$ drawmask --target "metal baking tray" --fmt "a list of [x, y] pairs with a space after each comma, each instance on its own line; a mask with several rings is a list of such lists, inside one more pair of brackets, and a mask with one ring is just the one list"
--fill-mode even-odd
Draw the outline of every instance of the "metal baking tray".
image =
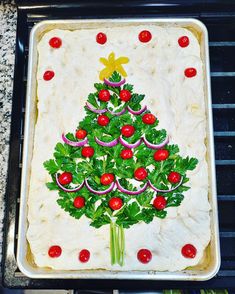
[[[220, 265], [220, 254], [216, 184], [213, 133], [212, 110], [209, 61], [208, 38], [207, 30], [203, 23], [195, 19], [191, 19], [187, 18], [183, 19], [153, 19], [142, 18], [140, 19], [110, 19], [88, 20], [63, 20], [43, 21], [34, 26], [31, 32], [30, 39], [28, 71], [27, 89], [25, 122], [22, 175], [18, 240], [17, 255], [18, 266], [22, 273], [31, 278], [72, 279], [117, 279], [146, 280], [178, 280], [199, 281], [208, 280], [215, 276], [219, 269]], [[189, 29], [197, 38], [200, 44], [201, 50], [201, 56], [204, 67], [204, 93], [206, 109], [207, 125], [207, 135], [206, 139], [208, 168], [209, 176], [209, 186], [208, 195], [211, 206], [211, 240], [207, 248], [202, 262], [198, 265], [182, 271], [172, 272], [144, 271], [125, 271], [91, 270], [63, 271], [37, 267], [33, 261], [32, 255], [26, 237], [26, 233], [28, 225], [27, 220], [27, 214], [28, 208], [27, 203], [31, 163], [33, 149], [34, 131], [37, 115], [37, 84], [36, 77], [38, 58], [37, 49], [37, 45], [43, 35], [47, 32], [53, 29], [78, 30], [80, 29], [124, 26], [125, 25], [131, 26], [140, 24], [151, 25], [183, 27]]]

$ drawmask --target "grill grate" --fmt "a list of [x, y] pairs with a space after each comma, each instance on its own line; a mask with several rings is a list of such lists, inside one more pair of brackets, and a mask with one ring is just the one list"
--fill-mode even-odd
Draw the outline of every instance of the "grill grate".
[[[109, 9], [107, 2], [105, 8], [101, 5], [92, 4], [88, 1], [86, 6], [77, 1], [75, 7], [64, 5], [62, 10], [60, 5], [28, 6], [19, 6], [18, 13], [17, 38], [12, 117], [10, 149], [8, 181], [6, 198], [7, 204], [5, 223], [5, 239], [3, 269], [3, 278], [5, 286], [20, 288], [51, 288], [108, 289], [117, 288], [133, 290], [171, 288], [235, 288], [235, 187], [234, 183], [235, 175], [235, 62], [234, 56], [235, 48], [235, 5], [231, 1], [230, 6], [217, 7], [219, 1], [210, 1], [211, 7], [203, 4], [192, 4], [179, 9], [175, 6], [156, 5], [147, 6], [144, 2], [125, 2], [125, 8], [118, 6], [114, 9]], [[220, 227], [220, 235], [222, 262], [220, 271], [214, 279], [206, 282], [166, 282], [148, 281], [148, 285], [145, 281], [104, 281], [94, 281], [94, 282], [83, 280], [36, 280], [25, 277], [18, 271], [15, 259], [19, 206], [19, 196], [22, 161], [22, 148], [24, 137], [23, 130], [25, 107], [25, 95], [27, 80], [27, 68], [29, 32], [35, 23], [47, 19], [84, 18], [97, 18], [97, 14], [103, 17], [144, 17], [194, 17], [203, 21], [209, 30], [212, 92], [215, 148]], [[125, 15], [123, 11], [128, 11], [129, 15]]]

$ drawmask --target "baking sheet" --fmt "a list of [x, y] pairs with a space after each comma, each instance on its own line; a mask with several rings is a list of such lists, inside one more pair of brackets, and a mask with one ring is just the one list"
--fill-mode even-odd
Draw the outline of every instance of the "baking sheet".
[[[26, 103], [25, 128], [21, 190], [21, 196], [18, 241], [17, 260], [20, 270], [26, 275], [32, 278], [60, 278], [104, 279], [141, 279], [164, 280], [206, 280], [211, 278], [216, 274], [219, 269], [220, 263], [218, 220], [216, 190], [215, 171], [214, 150], [212, 116], [209, 61], [208, 44], [208, 35], [205, 26], [197, 20], [193, 19], [118, 19], [114, 20], [108, 19], [103, 20], [74, 20], [44, 21], [38, 24], [32, 29], [30, 39], [27, 92]], [[209, 179], [209, 200], [211, 207], [211, 241], [207, 249], [202, 263], [198, 266], [183, 271], [175, 272], [139, 271], [128, 271], [124, 272], [101, 270], [60, 271], [47, 268], [38, 268], [33, 261], [26, 235], [28, 225], [27, 222], [27, 202], [30, 177], [30, 168], [33, 150], [34, 127], [35, 127], [37, 116], [36, 99], [37, 85], [36, 78], [38, 53], [37, 52], [37, 45], [43, 35], [50, 30], [57, 29], [76, 30], [86, 28], [126, 26], [127, 25], [141, 25], [139, 24], [183, 27], [191, 30], [199, 41], [201, 48], [201, 55], [204, 67], [204, 87], [207, 122], [207, 136], [206, 140], [207, 150], [207, 156]]]

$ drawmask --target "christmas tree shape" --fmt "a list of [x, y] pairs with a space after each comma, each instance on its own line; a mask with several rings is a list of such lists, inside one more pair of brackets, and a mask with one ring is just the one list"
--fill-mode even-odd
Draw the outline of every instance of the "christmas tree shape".
[[[98, 229], [104, 225], [110, 225], [110, 246], [111, 264], [124, 265], [125, 247], [125, 239], [124, 230], [140, 222], [150, 223], [155, 217], [164, 218], [168, 215], [166, 208], [180, 205], [184, 197], [182, 193], [190, 188], [184, 185], [189, 181], [186, 172], [196, 167], [198, 160], [194, 158], [182, 158], [179, 154], [179, 149], [177, 145], [170, 145], [166, 130], [157, 128], [158, 120], [143, 104], [145, 95], [134, 93], [133, 85], [128, 84], [124, 79], [127, 75], [122, 65], [129, 61], [127, 57], [120, 57], [115, 60], [115, 54], [111, 53], [107, 59], [100, 58], [101, 63], [106, 66], [100, 73], [101, 83], [94, 83], [95, 92], [89, 94], [85, 107], [86, 116], [79, 124], [77, 128], [73, 133], [61, 134], [61, 141], [55, 145], [54, 158], [45, 162], [44, 166], [51, 175], [52, 181], [46, 184], [49, 190], [58, 190], [58, 198], [57, 203], [74, 218], [79, 219], [84, 215], [91, 220], [90, 225]], [[144, 251], [143, 258], [138, 255], [139, 260], [144, 263], [148, 261]]]

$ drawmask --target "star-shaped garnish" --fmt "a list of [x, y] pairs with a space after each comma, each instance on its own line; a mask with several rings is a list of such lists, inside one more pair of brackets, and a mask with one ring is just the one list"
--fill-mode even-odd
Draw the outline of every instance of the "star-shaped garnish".
[[124, 78], [125, 76], [126, 78], [127, 74], [122, 65], [123, 64], [125, 64], [129, 62], [129, 58], [125, 57], [120, 57], [116, 59], [115, 60], [115, 55], [113, 52], [109, 54], [108, 59], [102, 57], [100, 58], [100, 62], [106, 67], [102, 70], [101, 71], [99, 76], [100, 80], [104, 80], [104, 78], [109, 78], [112, 74], [115, 71], [119, 72]]

